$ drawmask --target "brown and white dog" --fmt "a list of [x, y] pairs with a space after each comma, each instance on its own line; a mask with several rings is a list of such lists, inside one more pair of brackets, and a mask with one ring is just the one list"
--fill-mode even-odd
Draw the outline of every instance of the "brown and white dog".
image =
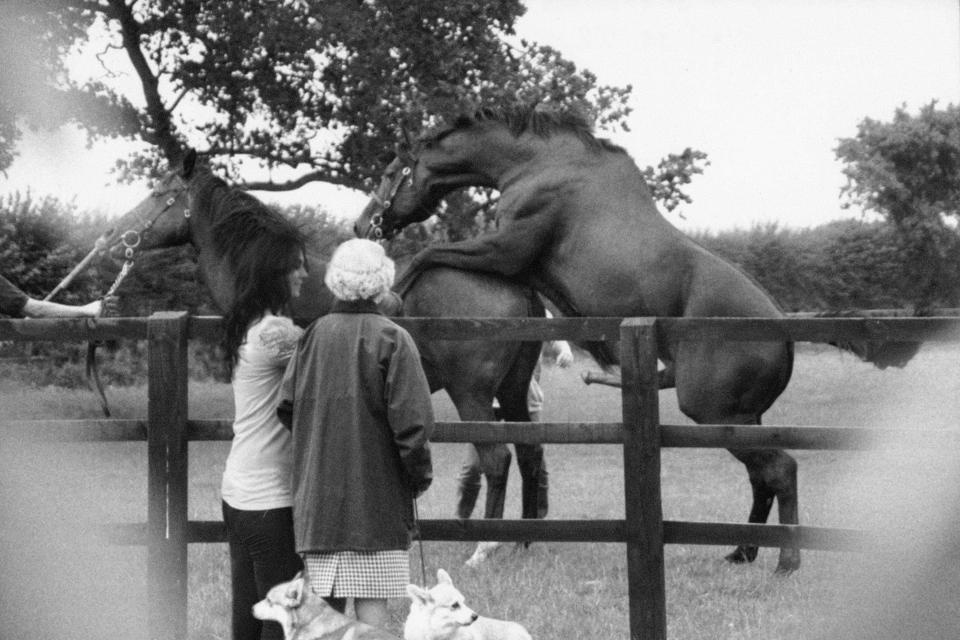
[[408, 594], [411, 600], [411, 605], [404, 629], [404, 640], [531, 640], [529, 633], [518, 623], [482, 617], [465, 605], [464, 597], [454, 586], [450, 577], [442, 568], [437, 571], [438, 584], [428, 590], [412, 584], [407, 587]]
[[271, 588], [264, 599], [253, 606], [253, 614], [257, 619], [277, 621], [283, 627], [285, 640], [399, 640], [397, 637], [383, 630], [358, 621], [335, 610], [321, 597], [313, 592], [306, 580], [304, 575], [301, 571], [291, 581], [278, 584]]

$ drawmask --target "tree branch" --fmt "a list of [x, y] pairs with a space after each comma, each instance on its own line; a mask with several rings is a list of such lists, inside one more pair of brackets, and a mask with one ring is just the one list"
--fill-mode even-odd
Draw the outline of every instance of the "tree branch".
[[109, 0], [109, 4], [120, 23], [123, 45], [140, 80], [146, 103], [147, 114], [152, 125], [152, 131], [142, 135], [144, 140], [159, 147], [164, 155], [171, 164], [179, 161], [182, 153], [182, 148], [174, 133], [174, 127], [168, 111], [164, 108], [160, 94], [158, 81], [140, 47], [141, 26], [133, 15], [132, 8], [126, 4], [124, 0]]
[[283, 182], [265, 181], [240, 183], [239, 187], [246, 190], [269, 191], [274, 192], [295, 190], [312, 182], [321, 182], [333, 185], [343, 186], [355, 189], [357, 182], [355, 178], [345, 176], [341, 177], [332, 176], [324, 171], [311, 171], [293, 180]]

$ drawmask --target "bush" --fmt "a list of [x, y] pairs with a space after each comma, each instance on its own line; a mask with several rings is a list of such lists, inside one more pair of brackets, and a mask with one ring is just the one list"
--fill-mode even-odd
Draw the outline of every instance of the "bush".
[[[899, 234], [886, 223], [844, 220], [805, 230], [782, 229], [774, 223], [743, 230], [693, 234], [694, 240], [743, 269], [774, 297], [786, 311], [821, 311], [873, 308], [909, 308], [915, 296], [911, 279], [902, 267], [906, 250]], [[38, 199], [19, 193], [0, 198], [0, 273], [35, 297], [43, 297], [83, 258], [110, 221], [78, 212], [74, 206], [49, 198]], [[193, 247], [184, 246], [143, 254], [119, 290], [121, 315], [145, 317], [156, 311], [176, 309], [199, 315], [216, 315], [220, 312], [202, 284]], [[37, 342], [0, 348], [0, 357], [14, 357], [31, 365], [16, 369], [35, 385], [85, 386], [86, 345]], [[146, 344], [127, 342], [105, 345], [97, 351], [102, 382], [112, 385], [142, 384], [146, 379]], [[318, 208], [295, 206], [283, 210], [305, 230], [318, 254], [327, 258], [337, 244], [353, 236], [346, 222]], [[101, 295], [115, 278], [119, 266], [105, 259], [80, 276], [57, 300], [72, 304], [84, 303]], [[190, 378], [225, 381], [222, 352], [216, 344], [190, 341]], [[392, 242], [392, 252], [399, 261], [435, 239], [429, 226], [413, 225]], [[960, 272], [954, 277], [943, 273], [934, 299], [942, 306], [954, 306], [960, 298]], [[960, 237], [949, 237], [934, 248], [945, 254], [958, 254], [953, 263], [960, 267]]]

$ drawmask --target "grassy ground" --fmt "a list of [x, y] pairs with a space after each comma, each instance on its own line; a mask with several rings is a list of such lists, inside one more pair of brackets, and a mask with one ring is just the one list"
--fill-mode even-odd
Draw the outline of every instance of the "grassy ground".
[[[888, 566], [911, 572], [929, 552], [926, 535], [953, 511], [942, 489], [957, 486], [950, 452], [907, 449], [877, 452], [799, 452], [801, 521], [806, 524], [891, 531], [893, 555], [805, 552], [801, 570], [788, 578], [774, 577], [777, 550], [763, 549], [753, 566], [731, 566], [722, 560], [728, 549], [705, 546], [671, 546], [665, 550], [669, 637], [679, 639], [828, 637], [838, 618], [872, 614], [875, 601], [891, 591], [876, 573]], [[141, 443], [46, 445], [20, 451], [3, 441], [0, 489], [8, 526], [0, 529], [4, 565], [1, 596], [42, 602], [59, 593], [45, 638], [68, 627], [63, 636], [80, 637], [76, 620], [99, 620], [112, 635], [141, 636], [146, 602], [143, 548], [98, 548], [81, 544], [94, 522], [141, 522], [146, 516], [145, 455]], [[505, 549], [477, 570], [463, 567], [473, 545], [426, 541], [422, 546], [427, 583], [433, 584], [436, 568], [446, 568], [480, 613], [522, 621], [535, 638], [628, 637], [625, 555], [623, 545], [536, 543], [526, 550]], [[957, 348], [926, 347], [905, 370], [878, 371], [830, 348], [800, 348], [792, 384], [764, 420], [769, 424], [868, 426], [911, 429], [956, 427], [958, 420]], [[724, 450], [664, 450], [663, 459], [664, 516], [668, 519], [741, 522], [749, 510], [750, 490], [742, 467]], [[622, 456], [616, 446], [548, 445], [552, 518], [621, 518], [623, 513]], [[225, 545], [190, 545], [189, 637], [199, 640], [229, 638], [228, 562]], [[543, 381], [547, 397], [544, 421], [619, 421], [619, 390], [582, 385], [578, 374], [592, 363], [581, 359], [570, 370], [546, 369]], [[0, 379], [0, 414], [9, 419], [98, 417], [98, 403], [90, 392], [24, 388], [15, 375]], [[219, 478], [228, 443], [191, 443], [190, 516], [195, 519], [219, 519]], [[420, 502], [421, 517], [449, 517], [455, 500], [455, 477], [464, 445], [435, 444], [435, 485]], [[227, 385], [191, 383], [191, 417], [228, 417], [233, 410]], [[116, 417], [142, 416], [147, 403], [144, 388], [107, 390]], [[662, 422], [683, 423], [671, 391], [661, 394]], [[12, 629], [36, 632], [36, 618], [22, 612], [5, 623]], [[508, 518], [519, 515], [518, 476], [514, 474], [507, 505]], [[435, 395], [439, 420], [457, 419], [446, 396]], [[393, 629], [398, 634], [406, 611], [406, 602], [392, 603]], [[422, 583], [420, 546], [411, 551], [411, 576]], [[81, 613], [72, 616], [69, 603], [82, 604]], [[903, 569], [895, 559], [912, 558]]]

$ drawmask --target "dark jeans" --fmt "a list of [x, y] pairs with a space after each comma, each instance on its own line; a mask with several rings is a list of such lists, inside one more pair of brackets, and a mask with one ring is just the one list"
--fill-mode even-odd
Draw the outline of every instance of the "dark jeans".
[[262, 622], [253, 617], [252, 608], [255, 603], [264, 598], [268, 590], [278, 583], [292, 579], [302, 568], [302, 562], [295, 550], [291, 507], [259, 511], [237, 510], [222, 501], [223, 518], [227, 528], [231, 563], [232, 609], [232, 640], [283, 640], [283, 630], [279, 624], [272, 621]]

